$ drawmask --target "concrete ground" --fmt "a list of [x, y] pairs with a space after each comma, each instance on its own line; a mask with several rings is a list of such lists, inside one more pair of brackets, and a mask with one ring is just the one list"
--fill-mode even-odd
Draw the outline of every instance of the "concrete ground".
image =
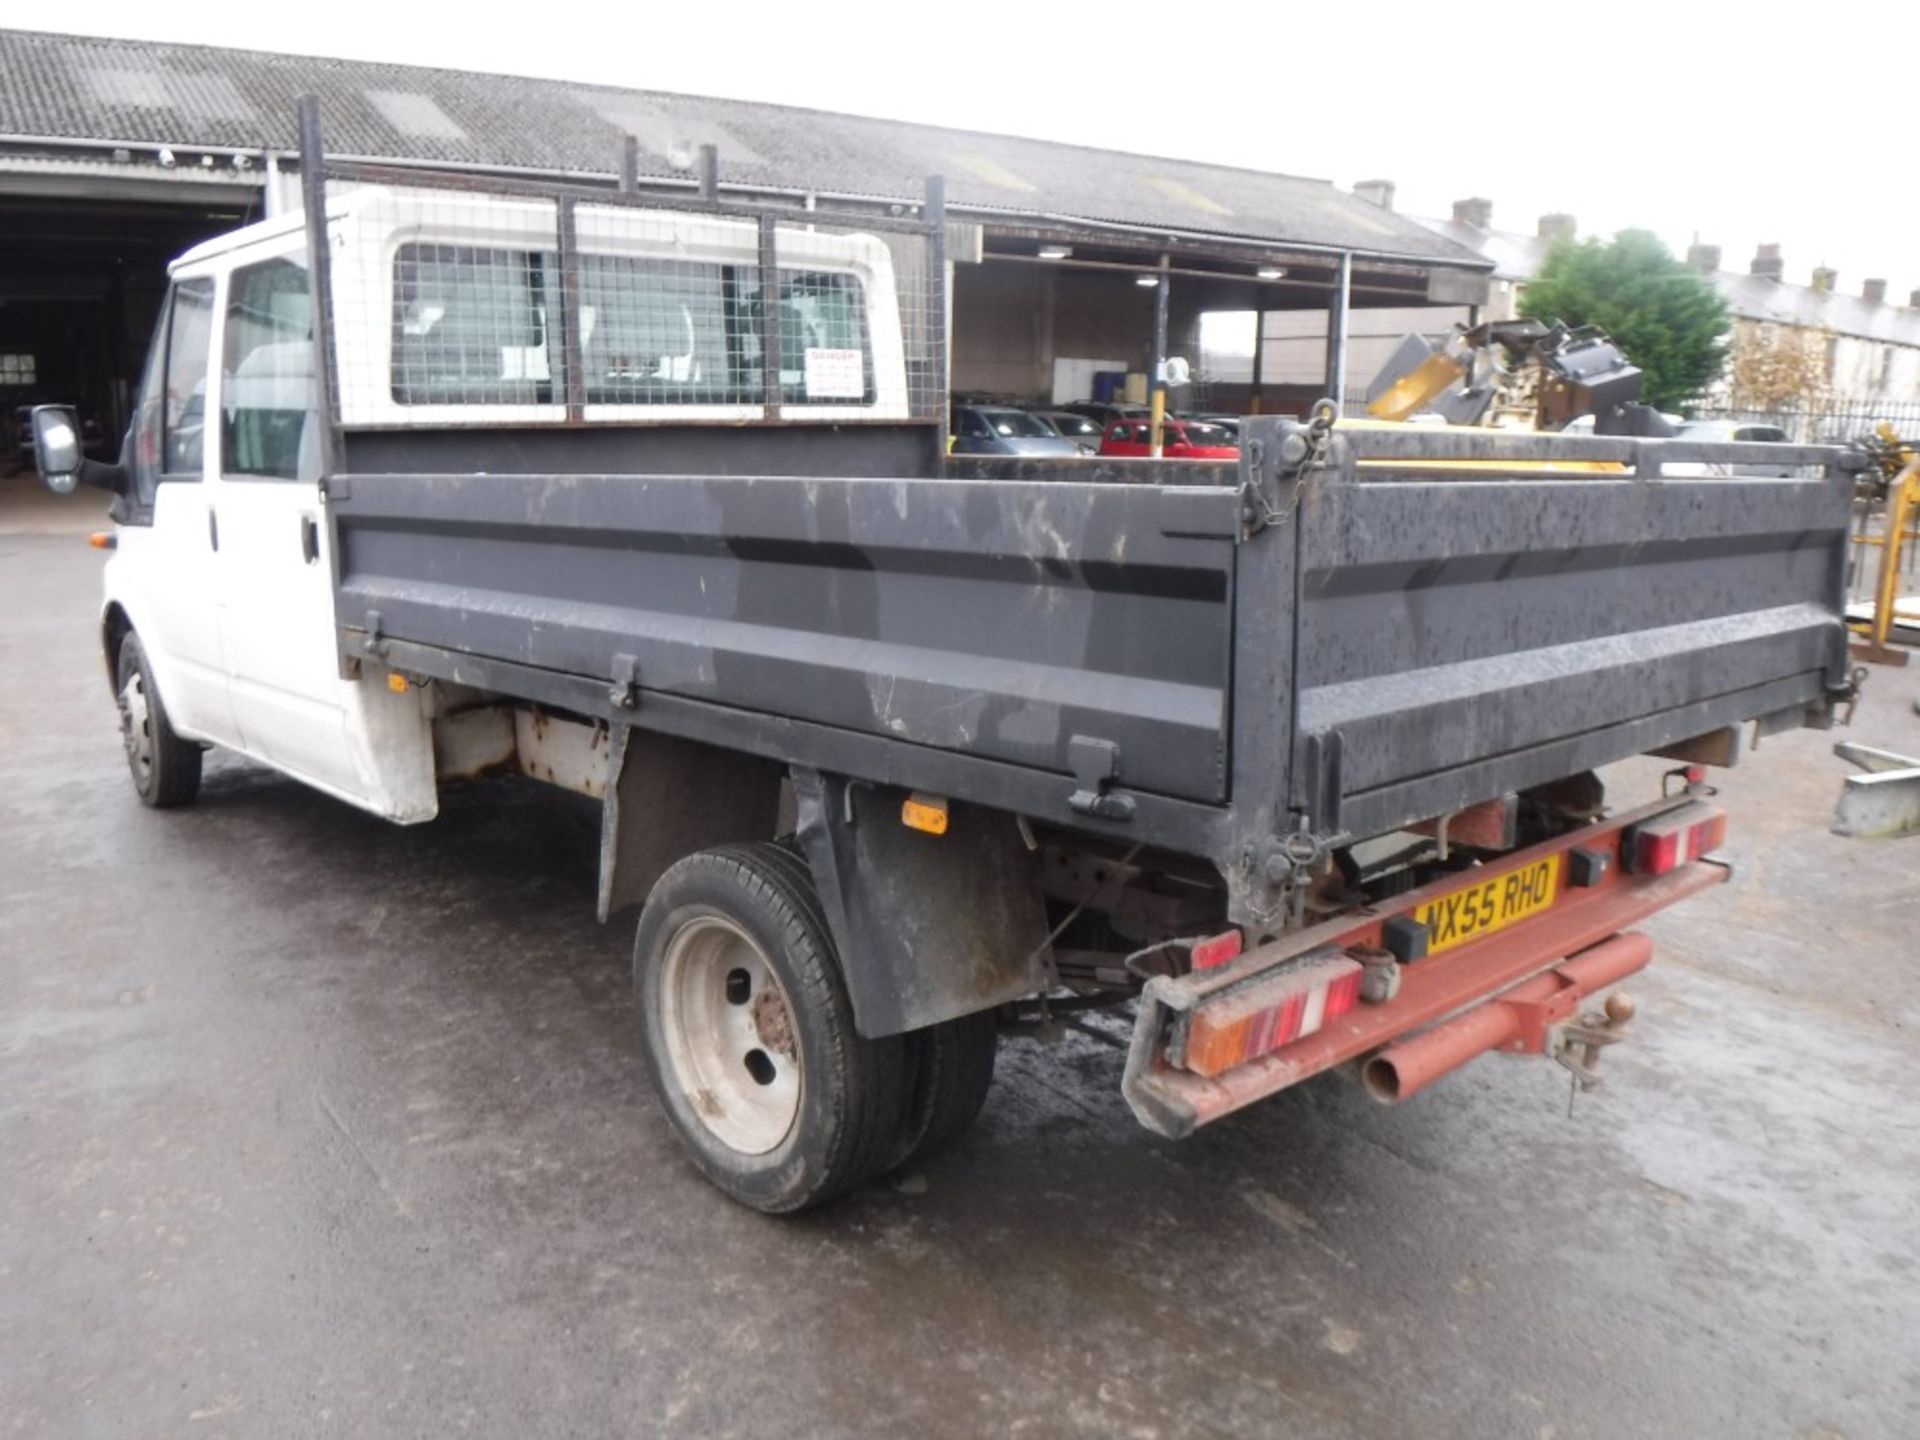
[[[635, 1061], [624, 934], [592, 920], [595, 812], [563, 794], [507, 784], [455, 792], [434, 825], [396, 829], [227, 756], [211, 759], [200, 804], [168, 815], [140, 810], [126, 781], [93, 634], [99, 556], [68, 533], [96, 522], [11, 493], [0, 500], [0, 1436], [1118, 1435], [1888, 1437], [1920, 1435], [1920, 1080], [1908, 1051], [1920, 1010], [1920, 842], [1848, 843], [1825, 828], [1844, 769], [1812, 731], [1773, 739], [1726, 778], [1738, 879], [1660, 918], [1635, 1039], [1608, 1056], [1609, 1084], [1568, 1111], [1567, 1077], [1549, 1064], [1490, 1058], [1392, 1111], [1336, 1079], [1303, 1087], [1175, 1146], [1138, 1129], [1116, 1091], [1122, 1057], [1113, 1037], [1011, 1042], [978, 1130], [918, 1174], [799, 1220], [769, 1221], [724, 1202], [682, 1160]], [[1920, 670], [1876, 672], [1851, 733], [1865, 741], [1920, 752]], [[1621, 798], [1648, 794], [1657, 767], [1636, 763], [1610, 776]]]

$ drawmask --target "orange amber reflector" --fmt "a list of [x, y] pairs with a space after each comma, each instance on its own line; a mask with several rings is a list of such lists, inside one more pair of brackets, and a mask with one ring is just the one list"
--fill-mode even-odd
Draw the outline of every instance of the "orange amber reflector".
[[901, 815], [902, 823], [908, 827], [934, 835], [944, 835], [948, 827], [948, 801], [944, 798], [913, 792], [903, 802]]

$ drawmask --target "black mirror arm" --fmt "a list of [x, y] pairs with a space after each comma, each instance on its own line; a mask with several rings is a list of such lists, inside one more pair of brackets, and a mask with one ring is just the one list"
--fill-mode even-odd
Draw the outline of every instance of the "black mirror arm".
[[119, 463], [99, 461], [83, 457], [74, 475], [78, 484], [107, 491], [116, 495], [126, 495], [130, 485], [130, 477], [126, 468]]

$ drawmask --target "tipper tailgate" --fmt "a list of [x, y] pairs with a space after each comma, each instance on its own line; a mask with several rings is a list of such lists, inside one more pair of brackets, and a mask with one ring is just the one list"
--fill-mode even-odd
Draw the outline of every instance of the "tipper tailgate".
[[[1313, 815], [1316, 828], [1365, 835], [1706, 733], [1742, 720], [1812, 705], [1845, 680], [1845, 635], [1840, 616], [1851, 478], [1812, 464], [1797, 478], [1657, 473], [1661, 464], [1693, 470], [1688, 446], [1604, 440], [1620, 448], [1628, 467], [1611, 473], [1549, 473], [1512, 455], [1496, 467], [1438, 473], [1385, 460], [1356, 466], [1353, 454], [1304, 489], [1301, 510], [1294, 803]], [[1439, 447], [1452, 437], [1394, 437]], [[1830, 462], [1834, 451], [1808, 450], [1808, 457]]]

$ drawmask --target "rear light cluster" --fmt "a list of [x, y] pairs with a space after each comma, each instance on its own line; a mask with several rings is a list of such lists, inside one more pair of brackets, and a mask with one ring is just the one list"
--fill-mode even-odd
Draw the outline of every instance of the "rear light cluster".
[[1337, 948], [1313, 952], [1240, 990], [1231, 991], [1196, 1010], [1188, 1019], [1180, 1063], [1187, 1070], [1210, 1078], [1319, 1031], [1327, 1023], [1350, 1012], [1358, 1002], [1364, 968]]
[[1664, 875], [1719, 848], [1725, 841], [1728, 821], [1724, 811], [1695, 801], [1629, 828], [1622, 837], [1622, 863], [1629, 873], [1651, 876]]

